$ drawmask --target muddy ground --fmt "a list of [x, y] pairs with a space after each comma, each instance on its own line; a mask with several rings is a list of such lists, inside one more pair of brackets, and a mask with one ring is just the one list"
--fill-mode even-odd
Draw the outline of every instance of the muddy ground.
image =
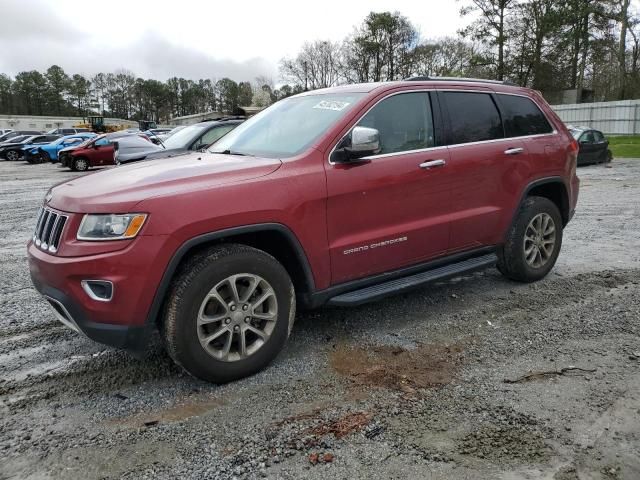
[[581, 168], [582, 188], [578, 211], [565, 233], [564, 247], [556, 267], [546, 280], [528, 286], [509, 282], [493, 269], [355, 309], [328, 308], [299, 315], [287, 348], [266, 372], [222, 387], [191, 379], [172, 364], [158, 344], [142, 359], [95, 344], [58, 324], [46, 304], [30, 285], [24, 248], [39, 204], [49, 185], [74, 175], [51, 166], [0, 162], [0, 479], [279, 478], [559, 479], [640, 479], [640, 160], [615, 160], [610, 168], [599, 166]]

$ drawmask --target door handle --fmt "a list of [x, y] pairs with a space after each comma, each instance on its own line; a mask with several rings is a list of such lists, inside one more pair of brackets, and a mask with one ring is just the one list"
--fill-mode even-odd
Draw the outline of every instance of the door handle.
[[431, 168], [444, 166], [446, 163], [446, 161], [442, 159], [437, 159], [439, 160], [432, 160], [421, 163], [419, 166], [422, 169], [431, 169]]
[[524, 149], [520, 147], [516, 148], [510, 148], [504, 151], [504, 154], [509, 155], [516, 155], [524, 152]]

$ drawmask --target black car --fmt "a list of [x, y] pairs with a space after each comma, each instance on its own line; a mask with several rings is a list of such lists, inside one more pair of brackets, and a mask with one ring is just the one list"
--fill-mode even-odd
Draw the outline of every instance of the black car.
[[20, 136], [30, 135], [38, 135], [43, 133], [41, 131], [29, 130], [15, 130], [10, 132], [9, 132], [1, 136], [0, 137], [0, 142], [5, 142], [9, 141], [13, 138]]
[[570, 132], [579, 144], [579, 150], [577, 162], [578, 165], [584, 165], [610, 162], [612, 159], [612, 152], [608, 149], [609, 143], [603, 133], [597, 130], [586, 127], [569, 127]]
[[171, 157], [185, 153], [189, 151], [196, 151], [204, 149], [215, 142], [244, 121], [244, 117], [225, 117], [202, 122], [188, 126], [178, 131], [170, 136], [160, 143], [163, 148], [158, 151], [150, 152], [142, 158], [128, 158], [120, 154], [118, 156], [118, 163], [124, 163], [131, 161], [146, 159], [147, 160]]
[[0, 144], [0, 158], [11, 161], [15, 161], [18, 160], [24, 156], [24, 151], [25, 147], [47, 144], [58, 139], [61, 135], [32, 135], [34, 136], [20, 137], [13, 137], [16, 138], [21, 138], [19, 141], [7, 142]]

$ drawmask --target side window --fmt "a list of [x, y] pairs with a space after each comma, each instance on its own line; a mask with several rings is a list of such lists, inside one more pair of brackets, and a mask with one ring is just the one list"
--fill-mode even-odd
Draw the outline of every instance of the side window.
[[381, 154], [416, 150], [435, 146], [432, 113], [429, 94], [425, 92], [413, 92], [394, 95], [383, 100], [370, 110], [359, 122], [358, 126], [378, 129], [380, 137]]
[[598, 131], [593, 131], [594, 139], [595, 142], [598, 143], [604, 142], [604, 137], [602, 133]]
[[458, 92], [442, 92], [449, 115], [451, 129], [450, 136], [450, 144], [458, 144], [490, 140], [504, 138], [504, 131], [498, 110], [490, 94], [484, 93]]
[[579, 143], [590, 144], [594, 143], [594, 132], [592, 131], [586, 131], [580, 138]]
[[224, 126], [217, 127], [210, 130], [203, 135], [195, 145], [199, 144], [203, 147], [208, 146], [216, 141], [233, 129], [237, 125], [222, 125]]
[[504, 118], [505, 130], [508, 137], [514, 137], [550, 133], [554, 130], [553, 129], [537, 105], [530, 99], [526, 97], [511, 95], [499, 94], [498, 96]]
[[98, 139], [95, 143], [96, 146], [104, 146], [109, 144], [110, 143], [109, 139], [105, 138]]

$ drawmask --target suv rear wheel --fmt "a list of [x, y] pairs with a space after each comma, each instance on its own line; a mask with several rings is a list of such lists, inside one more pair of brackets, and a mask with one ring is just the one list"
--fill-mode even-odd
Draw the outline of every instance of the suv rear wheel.
[[264, 252], [248, 246], [230, 244], [215, 247], [196, 255], [186, 262], [173, 283], [165, 308], [162, 335], [168, 352], [174, 361], [195, 377], [215, 383], [223, 383], [251, 375], [263, 369], [274, 359], [282, 348], [290, 332], [295, 314], [295, 298], [294, 287], [285, 269], [276, 259]]
[[533, 196], [527, 198], [521, 207], [517, 217], [508, 233], [506, 241], [498, 255], [498, 269], [507, 277], [514, 280], [524, 282], [533, 282], [545, 277], [555, 264], [560, 251], [562, 240], [562, 219], [557, 206], [548, 198]]

